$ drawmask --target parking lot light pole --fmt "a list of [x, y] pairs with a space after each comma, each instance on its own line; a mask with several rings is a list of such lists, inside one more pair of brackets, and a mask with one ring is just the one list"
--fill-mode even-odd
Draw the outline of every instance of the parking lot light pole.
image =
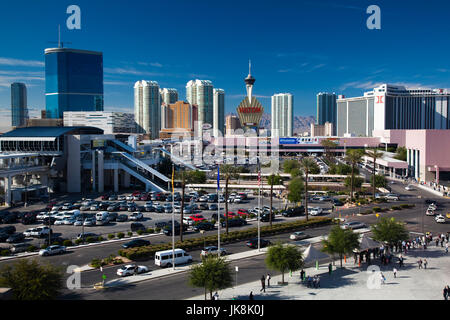
[[[172, 163], [172, 254], [173, 270], [175, 270], [175, 225], [174, 220], [175, 222], [174, 215], [174, 209], [173, 211], [174, 205], [174, 172], [175, 166], [174, 168], [174, 163]], [[181, 233], [181, 229], [180, 227], [180, 231]], [[182, 220], [181, 223], [183, 223]]]

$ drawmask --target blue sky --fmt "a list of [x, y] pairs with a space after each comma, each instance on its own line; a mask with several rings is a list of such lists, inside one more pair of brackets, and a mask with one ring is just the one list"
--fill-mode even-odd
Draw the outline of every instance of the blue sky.
[[[403, 84], [412, 87], [429, 87], [450, 88], [450, 63], [448, 57], [450, 46], [448, 39], [450, 3], [444, 0], [413, 1], [399, 0], [382, 1], [378, 0], [331, 1], [327, 0], [228, 1], [198, 0], [194, 1], [142, 0], [133, 1], [73, 0], [27, 0], [19, 2], [0, 1], [0, 116], [0, 129], [8, 125], [10, 108], [10, 82], [19, 81], [27, 83], [29, 105], [32, 116], [45, 107], [44, 49], [56, 45], [48, 42], [57, 40], [57, 25], [61, 24], [63, 41], [71, 42], [68, 47], [104, 52], [105, 110], [133, 110], [133, 84], [139, 80], [157, 80], [161, 87], [178, 88], [181, 99], [185, 99], [185, 84], [192, 79], [211, 80], [215, 87], [224, 89], [226, 93], [226, 112], [233, 112], [246, 92], [243, 80], [248, 72], [248, 59], [252, 60], [253, 74], [256, 79], [254, 92], [263, 104], [267, 113], [270, 113], [270, 96], [275, 93], [288, 92], [294, 94], [295, 115], [316, 115], [316, 93], [327, 90], [348, 96], [359, 95], [381, 83]], [[81, 30], [67, 30], [66, 25], [66, 8], [73, 3], [81, 7]], [[368, 30], [366, 9], [371, 3], [381, 7], [381, 30]]]

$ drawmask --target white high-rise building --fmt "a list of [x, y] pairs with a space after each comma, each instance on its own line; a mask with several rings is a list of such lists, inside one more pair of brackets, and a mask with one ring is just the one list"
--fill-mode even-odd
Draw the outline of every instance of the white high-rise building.
[[293, 136], [293, 95], [289, 93], [280, 93], [272, 96], [271, 122], [271, 135], [281, 137], [288, 137]]
[[161, 103], [167, 105], [172, 104], [178, 101], [178, 92], [176, 89], [170, 88], [162, 88], [164, 89], [160, 89], [161, 99]]
[[225, 91], [222, 89], [214, 89], [213, 92], [214, 97], [213, 104], [213, 136], [215, 137], [224, 136], [225, 134], [224, 130], [225, 116]]
[[187, 83], [186, 90], [186, 98], [189, 103], [193, 105], [197, 105], [198, 109], [198, 132], [201, 133], [204, 124], [208, 124], [213, 125], [213, 86], [211, 81], [207, 80], [192, 80]]
[[146, 81], [144, 80], [136, 82], [134, 89], [135, 99], [134, 114], [138, 133], [144, 133], [149, 134], [152, 139], [157, 139], [159, 136], [159, 132], [161, 128], [161, 98], [159, 90], [159, 84], [155, 81]]

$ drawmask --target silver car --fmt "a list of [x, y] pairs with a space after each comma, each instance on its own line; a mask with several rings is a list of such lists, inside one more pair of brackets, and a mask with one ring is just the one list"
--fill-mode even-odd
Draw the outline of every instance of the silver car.
[[56, 245], [52, 245], [54, 246], [50, 246], [45, 249], [41, 249], [39, 252], [39, 255], [42, 256], [48, 256], [57, 254], [61, 254], [66, 252], [66, 247], [64, 246]]

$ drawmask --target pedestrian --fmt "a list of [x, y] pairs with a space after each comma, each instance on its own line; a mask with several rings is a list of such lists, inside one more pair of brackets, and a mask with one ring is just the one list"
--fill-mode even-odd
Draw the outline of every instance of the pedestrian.
[[313, 282], [313, 280], [311, 276], [308, 276], [307, 279], [307, 287], [310, 288], [312, 286]]
[[261, 287], [260, 293], [261, 291], [265, 292], [265, 277], [266, 276], [262, 275], [261, 279], [261, 283], [262, 289]]
[[218, 292], [215, 292], [214, 296], [213, 294], [213, 300], [219, 300], [219, 297]]
[[302, 282], [305, 280], [305, 271], [302, 269], [300, 273], [300, 278]]
[[249, 296], [249, 300], [254, 300], [254, 299], [252, 291], [251, 291]]
[[441, 238], [441, 247], [443, 247], [444, 239], [445, 238]]
[[386, 279], [382, 272], [380, 272], [380, 280], [381, 284], [385, 284], [385, 281]]
[[332, 265], [330, 262], [328, 266], [329, 274], [330, 276], [332, 272]]
[[393, 270], [394, 278], [396, 278], [397, 272], [397, 270], [394, 266]]
[[420, 259], [416, 262], [418, 262], [418, 266], [420, 270], [422, 267], [422, 260]]
[[400, 255], [399, 260], [399, 267], [400, 269], [403, 265], [403, 257], [404, 256]]
[[448, 246], [449, 246], [447, 241], [445, 248], [445, 252], [448, 253]]
[[439, 238], [436, 238], [436, 242], [435, 240], [436, 244], [436, 248], [439, 244]]
[[267, 280], [267, 286], [269, 289], [270, 285], [270, 281], [271, 277], [269, 273], [268, 273], [266, 278]]
[[428, 263], [426, 259], [424, 259], [423, 264], [424, 264], [424, 268], [427, 269], [427, 265]]
[[316, 285], [318, 289], [319, 287], [320, 289], [320, 276], [317, 275]]

